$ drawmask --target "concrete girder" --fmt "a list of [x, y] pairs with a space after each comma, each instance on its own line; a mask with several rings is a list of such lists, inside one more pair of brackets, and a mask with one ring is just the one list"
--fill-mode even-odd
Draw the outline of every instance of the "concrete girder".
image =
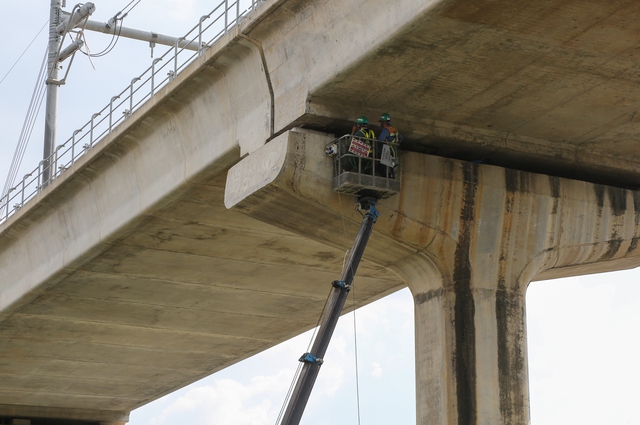
[[[272, 136], [272, 101], [260, 46], [234, 29], [199, 58], [25, 206], [0, 226], [0, 381], [0, 398], [4, 404], [26, 409], [26, 413], [0, 417], [36, 417], [30, 409], [42, 408], [41, 421], [60, 419], [94, 422], [127, 412], [313, 327], [322, 309], [327, 290], [339, 271], [344, 252], [281, 230], [224, 208], [223, 197], [227, 169]], [[359, 307], [404, 287], [395, 274], [363, 261], [360, 278], [369, 283], [358, 299]]]
[[[397, 273], [411, 289], [415, 303], [416, 333], [417, 415], [419, 424], [529, 424], [529, 412], [525, 312], [525, 292], [530, 281], [551, 277], [564, 277], [640, 265], [640, 251], [636, 245], [640, 234], [640, 196], [638, 192], [577, 181], [413, 153], [403, 153], [401, 174], [402, 190], [399, 195], [379, 202], [381, 214], [364, 257]], [[336, 246], [343, 246], [331, 233], [346, 218], [349, 226], [355, 226], [358, 220], [342, 196], [331, 192], [332, 162], [324, 156], [323, 148], [330, 137], [302, 131], [294, 131], [283, 134], [233, 167], [228, 175], [224, 205], [270, 224]], [[300, 219], [311, 210], [318, 226], [302, 226]], [[287, 214], [280, 211], [275, 205], [286, 205]]]
[[516, 3], [509, 0], [450, 0], [434, 1], [402, 0], [391, 3], [384, 0], [366, 0], [360, 2], [283, 0], [258, 25], [246, 27], [249, 35], [262, 44], [275, 92], [275, 133], [298, 126], [335, 133], [346, 132], [357, 115], [373, 117], [388, 111], [405, 135], [405, 149], [463, 159], [486, 159], [499, 166], [631, 188], [640, 184], [636, 146], [640, 138], [637, 130], [639, 99], [635, 69], [637, 49], [633, 41], [638, 28], [640, 7], [632, 0], [618, 2], [596, 1], [581, 9], [572, 2], [539, 0]]
[[49, 420], [59, 424], [60, 421], [67, 420], [81, 425], [84, 423], [97, 423], [107, 425], [125, 425], [129, 420], [129, 416], [128, 412], [109, 411], [101, 411], [86, 409], [61, 408], [41, 406], [9, 405], [4, 404], [0, 404], [0, 418], [10, 418], [16, 421], [24, 420], [26, 425]]

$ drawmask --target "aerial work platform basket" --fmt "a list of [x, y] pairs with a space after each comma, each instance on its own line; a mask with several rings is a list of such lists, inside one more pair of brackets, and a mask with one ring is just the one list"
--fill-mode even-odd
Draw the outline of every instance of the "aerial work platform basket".
[[382, 199], [390, 197], [400, 191], [399, 168], [399, 148], [398, 143], [394, 143], [350, 135], [345, 135], [333, 141], [325, 147], [325, 152], [332, 157], [334, 162], [333, 181], [333, 187], [336, 192], [352, 195], [358, 195], [366, 191], [376, 191]]

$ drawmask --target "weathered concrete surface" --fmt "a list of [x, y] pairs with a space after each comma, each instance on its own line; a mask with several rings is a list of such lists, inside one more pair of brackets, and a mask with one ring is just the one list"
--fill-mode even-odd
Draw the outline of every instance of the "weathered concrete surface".
[[[223, 39], [37, 197], [0, 226], [0, 418], [40, 418], [113, 422], [126, 422], [130, 410], [302, 332], [316, 323], [330, 284], [339, 274], [345, 253], [224, 209], [223, 196], [227, 168], [272, 136], [272, 98], [259, 47], [236, 30]], [[358, 306], [368, 303], [404, 286], [395, 274], [364, 262], [359, 276], [364, 285]]]
[[[330, 193], [327, 170], [307, 172], [325, 138], [311, 134], [295, 156], [261, 149], [265, 142], [297, 125], [341, 133], [357, 115], [391, 112], [412, 150], [473, 159], [486, 158], [495, 164], [628, 187], [638, 185], [637, 76], [633, 69], [639, 9], [632, 1], [606, 2], [423, 0], [268, 0], [67, 172], [0, 227], [0, 417], [41, 417], [123, 422], [131, 409], [293, 335], [315, 324], [327, 283], [334, 279], [352, 237], [336, 238], [344, 214], [349, 235], [354, 235], [359, 219], [347, 201]], [[431, 317], [439, 328], [418, 331], [419, 361], [434, 367], [420, 370], [422, 409], [419, 418], [462, 423], [468, 419], [519, 421], [526, 416], [526, 361], [521, 361], [524, 344], [522, 293], [529, 280], [636, 266], [637, 196], [621, 189], [416, 155], [408, 155], [403, 194], [389, 201], [360, 273], [368, 303], [402, 286], [400, 275], [412, 288], [417, 301], [417, 317]], [[248, 153], [253, 180], [242, 174], [229, 189], [228, 205], [283, 229], [223, 208], [226, 171]], [[479, 276], [481, 261], [496, 267]], [[313, 272], [305, 282], [298, 281], [302, 271]], [[282, 184], [282, 170], [293, 174]], [[416, 273], [435, 277], [426, 283]], [[505, 376], [514, 376], [509, 390]]]
[[[365, 256], [379, 266], [395, 271], [411, 288], [415, 299], [416, 323], [417, 416], [419, 424], [529, 424], [529, 410], [526, 349], [525, 292], [528, 284], [533, 280], [636, 267], [640, 264], [640, 192], [414, 153], [405, 153], [402, 159], [402, 193], [379, 202], [380, 217]], [[252, 217], [338, 248], [344, 248], [344, 241], [333, 238], [331, 230], [348, 217], [351, 227], [357, 226], [359, 215], [325, 184], [333, 170], [322, 149], [328, 137], [292, 132], [280, 136], [232, 168], [226, 184], [225, 204]], [[301, 219], [312, 209], [324, 211], [319, 228], [303, 228]], [[253, 155], [265, 159], [264, 175], [257, 176]]]
[[407, 138], [405, 148], [452, 157], [489, 160], [492, 164], [595, 182], [631, 187], [640, 185], [638, 114], [640, 106], [639, 75], [637, 71], [640, 5], [634, 0], [559, 1], [463, 0], [429, 1], [420, 0], [310, 1], [289, 0], [265, 18], [268, 24], [251, 29], [250, 36], [262, 42], [273, 83], [276, 109], [276, 131], [294, 126], [306, 126], [331, 132], [350, 129], [347, 121], [365, 113], [370, 119], [388, 111]]

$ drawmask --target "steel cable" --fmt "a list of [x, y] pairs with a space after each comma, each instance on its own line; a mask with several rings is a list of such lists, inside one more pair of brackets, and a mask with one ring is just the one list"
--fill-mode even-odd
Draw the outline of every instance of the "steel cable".
[[2, 196], [6, 196], [13, 185], [21, 164], [29, 141], [46, 91], [46, 85], [44, 84], [48, 52], [48, 48], [46, 48], [40, 70], [21, 132], [3, 191]]
[[35, 41], [42, 31], [47, 25], [49, 21], [47, 20], [39, 31], [29, 44], [22, 53], [16, 61], [11, 67], [0, 81], [0, 85], [2, 83], [18, 63], [31, 46], [33, 43]]

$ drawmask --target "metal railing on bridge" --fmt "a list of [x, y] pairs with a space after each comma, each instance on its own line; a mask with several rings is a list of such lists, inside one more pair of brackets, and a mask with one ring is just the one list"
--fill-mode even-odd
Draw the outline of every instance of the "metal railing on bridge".
[[[101, 110], [93, 114], [88, 122], [73, 132], [72, 136], [56, 148], [51, 156], [42, 160], [34, 170], [23, 177], [22, 181], [10, 189], [0, 201], [0, 225], [61, 175], [81, 157], [130, 116], [136, 110], [153, 96], [155, 92], [173, 80], [177, 75], [259, 6], [265, 0], [224, 0], [209, 13], [200, 18], [198, 24], [176, 42], [175, 46], [160, 57], [153, 60], [152, 65], [139, 76], [132, 79], [130, 84], [118, 94], [112, 97], [109, 103]], [[194, 44], [198, 47], [195, 51], [181, 47]], [[48, 180], [44, 181], [44, 175], [49, 175]]]

